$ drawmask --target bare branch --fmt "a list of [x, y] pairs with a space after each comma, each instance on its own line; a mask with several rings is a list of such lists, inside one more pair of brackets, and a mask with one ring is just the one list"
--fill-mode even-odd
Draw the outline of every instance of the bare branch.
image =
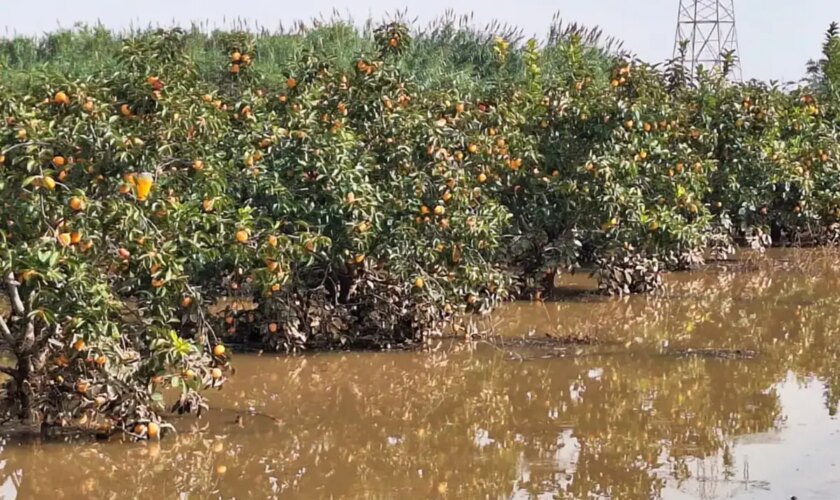
[[6, 374], [7, 375], [11, 377], [15, 377], [18, 373], [12, 368], [0, 366], [0, 373]]
[[13, 272], [9, 272], [6, 278], [9, 296], [13, 310], [18, 316], [25, 316], [25, 309], [19, 294], [18, 289], [20, 283], [16, 281]]
[[7, 343], [10, 349], [16, 351], [17, 347], [16, 342], [4, 318], [0, 314], [0, 335], [2, 335], [3, 340]]

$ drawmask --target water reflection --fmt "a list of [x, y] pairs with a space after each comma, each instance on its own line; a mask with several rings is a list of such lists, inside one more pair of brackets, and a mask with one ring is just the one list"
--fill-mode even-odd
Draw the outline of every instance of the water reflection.
[[[186, 493], [199, 498], [347, 497], [536, 498], [728, 498], [732, 496], [787, 498], [829, 498], [838, 488], [834, 451], [840, 443], [840, 426], [834, 417], [840, 388], [838, 353], [840, 260], [822, 254], [786, 255], [784, 264], [764, 262], [748, 270], [733, 266], [671, 277], [664, 293], [656, 297], [512, 305], [490, 320], [507, 337], [589, 335], [601, 343], [540, 355], [544, 348], [503, 341], [447, 344], [427, 353], [338, 354], [291, 358], [237, 356], [237, 372], [224, 391], [211, 395], [211, 405], [220, 409], [202, 420], [179, 421], [180, 435], [158, 443], [4, 443], [0, 458], [0, 495], [21, 498], [172, 498]], [[755, 350], [751, 359], [723, 355], [732, 350]]]

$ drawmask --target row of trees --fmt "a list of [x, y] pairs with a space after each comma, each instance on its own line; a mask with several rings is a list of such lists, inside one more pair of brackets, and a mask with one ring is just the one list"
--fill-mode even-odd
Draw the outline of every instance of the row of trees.
[[[840, 150], [837, 143], [837, 34], [830, 31], [823, 61], [813, 63], [813, 82], [792, 91], [759, 82], [730, 84], [724, 72], [687, 75], [679, 59], [659, 68], [611, 52], [595, 33], [574, 26], [555, 30], [545, 46], [444, 25], [429, 32], [414, 33], [398, 22], [359, 34], [341, 23], [298, 35], [255, 36], [244, 32], [214, 33], [202, 46], [220, 46], [214, 65], [195, 63], [197, 31], [148, 31], [121, 38], [104, 34], [106, 52], [78, 74], [46, 56], [26, 61], [20, 39], [4, 42], [0, 108], [0, 266], [6, 305], [0, 319], [0, 342], [14, 356], [5, 392], [9, 415], [45, 423], [94, 422], [106, 432], [117, 427], [143, 438], [160, 436], [163, 387], [180, 390], [174, 411], [200, 410], [200, 389], [223, 385], [228, 362], [224, 342], [256, 342], [265, 348], [284, 350], [340, 345], [377, 346], [418, 341], [439, 331], [455, 313], [487, 311], [504, 299], [549, 294], [557, 274], [579, 265], [594, 265], [602, 290], [613, 293], [643, 292], [657, 287], [661, 270], [684, 268], [730, 251], [734, 243], [833, 241], [840, 216]], [[280, 40], [292, 48], [284, 65], [261, 63], [260, 41], [276, 48]]]

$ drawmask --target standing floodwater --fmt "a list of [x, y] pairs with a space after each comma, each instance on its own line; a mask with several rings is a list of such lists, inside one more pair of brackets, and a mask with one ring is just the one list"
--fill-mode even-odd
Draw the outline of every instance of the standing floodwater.
[[351, 497], [380, 498], [675, 498], [836, 498], [840, 487], [840, 424], [835, 416], [840, 395], [840, 259], [828, 253], [791, 251], [753, 264], [743, 262], [670, 277], [663, 295], [608, 300], [578, 297], [555, 303], [510, 305], [488, 320], [498, 337], [491, 341], [446, 343], [429, 352], [324, 354], [303, 357], [235, 356], [236, 373], [223, 390], [210, 396], [213, 411], [202, 419], [177, 420], [181, 432], [158, 443], [28, 442], [5, 441], [0, 452], [0, 496], [7, 498], [176, 498], [187, 492], [190, 498]]

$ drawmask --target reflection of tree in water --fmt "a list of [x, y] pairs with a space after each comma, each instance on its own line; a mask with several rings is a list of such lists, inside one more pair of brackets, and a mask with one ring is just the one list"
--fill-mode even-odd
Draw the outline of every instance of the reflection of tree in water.
[[[237, 357], [238, 372], [225, 390], [212, 396], [212, 405], [229, 410], [212, 414], [206, 433], [183, 433], [158, 444], [7, 445], [1, 454], [3, 479], [17, 478], [19, 497], [169, 498], [187, 491], [198, 497], [268, 498], [286, 493], [315, 498], [346, 495], [467, 498], [548, 492], [574, 498], [600, 494], [623, 499], [657, 497], [667, 481], [690, 479], [692, 459], [723, 455], [724, 476], [735, 474], [731, 453], [735, 437], [772, 430], [783, 416], [776, 393], [769, 390], [791, 370], [800, 375], [813, 375], [828, 382], [827, 402], [835, 409], [840, 380], [837, 363], [840, 297], [834, 297], [840, 274], [823, 262], [778, 271], [766, 266], [748, 274], [731, 272], [679, 275], [663, 295], [592, 304], [550, 304], [506, 312], [499, 328], [517, 329], [531, 321], [557, 335], [572, 325], [597, 334], [606, 346], [583, 349], [586, 356], [544, 360], [525, 349], [525, 362], [505, 354], [513, 348], [479, 344], [474, 351], [464, 344], [449, 352], [427, 353], [326, 355], [306, 358]], [[690, 348], [745, 349], [759, 351], [753, 360], [673, 355]], [[243, 428], [233, 424], [234, 412], [245, 413], [250, 406], [281, 421], [258, 415], [246, 416]]]

